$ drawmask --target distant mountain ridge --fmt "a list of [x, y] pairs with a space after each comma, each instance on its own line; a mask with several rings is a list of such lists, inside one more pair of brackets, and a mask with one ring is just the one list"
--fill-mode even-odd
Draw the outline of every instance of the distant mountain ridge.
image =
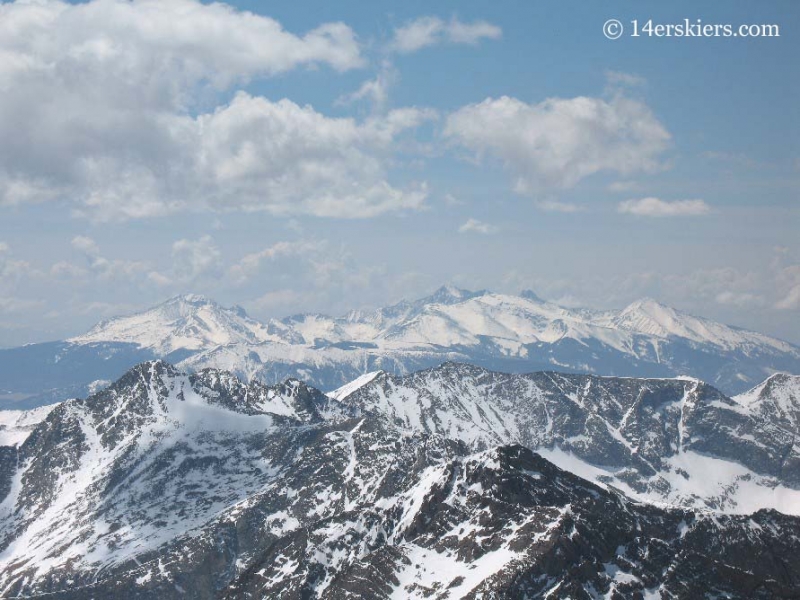
[[249, 317], [242, 307], [224, 308], [205, 296], [192, 294], [174, 297], [151, 309], [130, 316], [113, 318], [99, 323], [85, 334], [66, 340], [74, 344], [84, 344], [110, 342], [135, 344], [165, 355], [180, 350], [196, 351], [215, 346], [237, 344], [258, 344], [268, 342], [301, 343], [302, 339], [278, 321], [271, 320], [267, 323], [262, 323]]
[[87, 393], [91, 382], [111, 380], [141, 360], [164, 358], [186, 369], [223, 368], [247, 380], [255, 378], [268, 383], [295, 376], [325, 390], [334, 389], [368, 372], [382, 370], [400, 375], [451, 361], [465, 362], [500, 371], [520, 373], [547, 370], [644, 377], [695, 376], [731, 394], [743, 392], [775, 372], [800, 373], [800, 348], [785, 341], [683, 313], [650, 299], [639, 300], [618, 311], [567, 308], [542, 300], [529, 290], [518, 296], [481, 291], [471, 292], [446, 285], [427, 297], [374, 310], [354, 310], [339, 318], [309, 313], [261, 322], [248, 316], [241, 307], [225, 308], [206, 297], [194, 295], [177, 296], [147, 311], [104, 321], [82, 335], [69, 340], [0, 351], [0, 393], [31, 394], [28, 407]]

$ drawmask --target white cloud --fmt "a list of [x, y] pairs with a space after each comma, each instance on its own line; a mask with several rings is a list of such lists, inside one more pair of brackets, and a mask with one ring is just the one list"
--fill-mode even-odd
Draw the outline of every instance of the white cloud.
[[[240, 92], [226, 105], [197, 113], [197, 109], [212, 105], [216, 96], [254, 78], [269, 76], [301, 66], [326, 64], [340, 71], [364, 64], [353, 32], [343, 23], [327, 23], [302, 36], [285, 31], [276, 21], [219, 4], [204, 4], [191, 0], [145, 1], [95, 0], [75, 5], [49, 0], [35, 3], [0, 3], [0, 157], [0, 205], [60, 200], [73, 204], [76, 213], [99, 221], [158, 216], [186, 210], [263, 210], [278, 214], [300, 214], [352, 218], [373, 216], [388, 211], [419, 208], [427, 195], [424, 183], [401, 189], [387, 182], [387, 172], [395, 137], [432, 116], [428, 110], [402, 109], [362, 121], [332, 118], [287, 100], [274, 102]], [[364, 90], [380, 100], [381, 89]]]
[[371, 102], [375, 110], [382, 110], [386, 105], [388, 101], [390, 88], [395, 85], [399, 77], [398, 73], [391, 63], [387, 61], [383, 61], [380, 70], [373, 79], [364, 81], [360, 87], [354, 92], [342, 96], [335, 102], [339, 105], [345, 105], [362, 100], [367, 100]]
[[[416, 127], [434, 113], [418, 109], [398, 109], [360, 123], [348, 118], [328, 118], [308, 106], [302, 107], [288, 100], [273, 102], [241, 92], [228, 105], [196, 118], [174, 115], [159, 117], [163, 128], [149, 131], [146, 121], [142, 131], [124, 133], [94, 154], [82, 156], [79, 148], [65, 153], [61, 166], [73, 172], [51, 191], [55, 197], [68, 190], [81, 200], [77, 212], [102, 221], [155, 216], [186, 210], [225, 210], [266, 211], [276, 214], [307, 214], [324, 217], [367, 218], [389, 211], [420, 208], [428, 193], [423, 183], [400, 190], [386, 181], [386, 163], [392, 141], [404, 130]], [[122, 138], [132, 136], [132, 145], [125, 147]]]
[[547, 190], [571, 187], [587, 176], [604, 170], [624, 175], [653, 171], [661, 167], [659, 156], [667, 147], [671, 136], [644, 103], [617, 95], [610, 100], [588, 97], [567, 99], [553, 98], [537, 104], [529, 104], [512, 97], [489, 98], [480, 103], [465, 106], [447, 117], [444, 134], [454, 142], [476, 153], [478, 158], [488, 155], [500, 159], [514, 177], [514, 189], [519, 193], [533, 194]]
[[289, 289], [282, 289], [268, 292], [253, 300], [247, 303], [249, 310], [276, 314], [280, 314], [282, 310], [288, 314], [298, 311], [292, 309], [291, 307], [301, 306], [310, 300], [309, 295], [305, 294]]
[[50, 270], [52, 276], [64, 278], [84, 278], [91, 272], [99, 280], [107, 280], [122, 279], [128, 281], [132, 278], [144, 273], [147, 268], [146, 264], [137, 260], [111, 259], [103, 256], [97, 243], [92, 238], [78, 235], [71, 240], [71, 245], [85, 257], [89, 271], [65, 261], [60, 261], [54, 264]]
[[610, 183], [607, 187], [608, 192], [620, 193], [631, 192], [637, 191], [641, 189], [641, 185], [637, 181], [626, 180], [622, 181], [618, 181]]
[[214, 241], [210, 236], [206, 235], [196, 240], [182, 239], [173, 243], [172, 252], [174, 279], [183, 282], [192, 282], [203, 276], [215, 276], [220, 274], [222, 266], [221, 254]]
[[544, 200], [536, 201], [536, 206], [541, 210], [548, 212], [552, 212], [573, 213], [581, 211], [581, 207], [573, 203], [563, 202], [551, 199], [549, 200]]
[[788, 293], [775, 304], [775, 308], [782, 310], [800, 310], [800, 284], [797, 284], [788, 291]]
[[759, 307], [764, 305], [765, 300], [762, 294], [742, 292], [725, 291], [720, 293], [715, 297], [715, 301], [719, 304], [733, 306], [739, 308]]
[[183, 238], [173, 242], [171, 250], [171, 262], [165, 264], [162, 271], [154, 270], [150, 264], [144, 277], [146, 282], [158, 288], [168, 288], [185, 291], [199, 285], [214, 287], [223, 280], [225, 269], [221, 253], [214, 239], [209, 235], [204, 235], [196, 239]]
[[185, 145], [197, 148], [194, 171], [198, 177], [195, 197], [203, 198], [208, 206], [220, 209], [264, 210], [277, 214], [307, 214], [326, 217], [363, 218], [395, 210], [419, 208], [428, 194], [423, 185], [402, 190], [391, 186], [385, 179], [385, 162], [382, 156], [396, 136], [403, 131], [417, 126], [432, 115], [419, 109], [399, 109], [361, 123], [348, 118], [328, 118], [308, 106], [302, 107], [288, 100], [274, 102], [240, 93], [229, 106], [198, 118]]
[[77, 236], [72, 239], [71, 244], [74, 248], [87, 255], [93, 257], [99, 256], [100, 252], [98, 245], [93, 239], [86, 236]]
[[4, 242], [0, 242], [0, 290], [9, 290], [15, 288], [17, 283], [27, 274], [30, 274], [31, 268], [30, 264], [25, 261], [13, 258], [10, 246]]
[[[276, 241], [260, 251], [245, 255], [228, 268], [226, 280], [238, 286], [240, 297], [249, 297], [253, 300], [243, 302], [244, 306], [263, 316], [285, 315], [303, 311], [323, 311], [331, 313], [349, 310], [369, 303], [369, 298], [378, 295], [397, 279], [389, 275], [381, 264], [359, 264], [344, 244], [336, 244], [324, 239], [300, 239]], [[354, 296], [359, 299], [354, 303]]]
[[702, 153], [703, 157], [710, 160], [719, 162], [737, 168], [754, 168], [759, 166], [759, 162], [743, 153], [736, 153], [716, 151], [706, 151]]
[[482, 20], [475, 21], [471, 23], [465, 23], [453, 18], [445, 27], [445, 34], [447, 41], [457, 44], [465, 44], [472, 45], [476, 44], [483, 39], [498, 39], [502, 37], [502, 30], [500, 27]]
[[[205, 4], [194, 0], [166, 0], [158, 2], [146, 0], [94, 0], [76, 5], [55, 0], [43, 0], [38, 2], [11, 2], [0, 5], [0, 28], [4, 58], [0, 81], [6, 82], [17, 76], [62, 78], [72, 74], [72, 80], [62, 83], [72, 89], [89, 85], [97, 92], [116, 95], [121, 85], [133, 92], [136, 84], [145, 85], [145, 98], [156, 104], [185, 101], [186, 87], [206, 80], [220, 88], [251, 77], [281, 73], [303, 65], [326, 64], [338, 70], [354, 69], [365, 64], [355, 35], [344, 23], [326, 23], [301, 36], [288, 32], [274, 19], [236, 9], [224, 3]], [[137, 102], [142, 94], [136, 93], [133, 97]]]
[[[33, 309], [40, 310], [46, 305], [45, 301], [41, 300], [31, 300], [9, 297], [0, 296], [0, 313], [18, 313]], [[2, 326], [9, 326], [5, 322]]]
[[498, 233], [499, 229], [497, 226], [489, 224], [473, 218], [469, 218], [466, 222], [461, 225], [458, 229], [459, 233], [477, 233], [486, 235]]
[[633, 74], [618, 71], [608, 70], [605, 73], [607, 83], [613, 87], [637, 87], [645, 85], [646, 81], [643, 77]]
[[67, 261], [58, 261], [51, 266], [49, 271], [52, 278], [71, 280], [81, 279], [88, 276], [88, 271], [84, 268]]
[[502, 35], [502, 28], [482, 20], [466, 23], [454, 18], [447, 22], [437, 17], [425, 16], [416, 19], [399, 28], [395, 29], [390, 48], [399, 53], [412, 53], [429, 46], [443, 43], [464, 44], [473, 45], [484, 39], [499, 39]]
[[666, 201], [653, 197], [628, 200], [619, 203], [617, 209], [619, 213], [631, 214], [639, 216], [655, 217], [701, 216], [710, 213], [710, 207], [705, 201], [697, 199], [693, 200], [686, 200]]
[[237, 283], [244, 283], [248, 281], [258, 273], [263, 263], [275, 260], [282, 257], [302, 256], [319, 251], [321, 242], [299, 240], [297, 241], [280, 241], [261, 251], [246, 255], [228, 269], [228, 275]]
[[774, 257], [771, 267], [775, 275], [778, 298], [774, 306], [780, 310], [800, 310], [800, 264], [791, 260], [790, 249], [783, 247], [776, 247]]

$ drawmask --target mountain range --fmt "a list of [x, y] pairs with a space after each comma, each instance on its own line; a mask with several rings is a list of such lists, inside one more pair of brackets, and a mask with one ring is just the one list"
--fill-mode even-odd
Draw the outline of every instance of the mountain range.
[[17, 445], [0, 447], [0, 596], [46, 599], [309, 598], [431, 599], [526, 598], [572, 599], [621, 598], [792, 598], [800, 593], [800, 463], [795, 441], [800, 403], [800, 378], [778, 374], [734, 399], [695, 379], [636, 379], [544, 372], [524, 375], [496, 373], [477, 366], [451, 363], [400, 377], [385, 372], [369, 373], [328, 395], [294, 378], [270, 387], [214, 368], [188, 373], [159, 360], [137, 365], [114, 383], [84, 399], [71, 399], [52, 408]]
[[310, 313], [261, 322], [249, 317], [241, 307], [225, 308], [205, 297], [195, 295], [177, 296], [145, 312], [103, 321], [84, 334], [67, 340], [0, 350], [0, 392], [9, 407], [28, 408], [87, 394], [116, 378], [140, 361], [162, 358], [192, 372], [212, 367], [229, 370], [245, 380], [256, 379], [269, 384], [293, 376], [324, 390], [332, 390], [368, 372], [379, 370], [401, 375], [454, 360], [505, 372], [520, 373], [547, 370], [636, 377], [692, 376], [706, 381], [728, 394], [742, 393], [775, 372], [800, 373], [800, 348], [781, 340], [690, 315], [645, 298], [619, 310], [569, 309], [541, 299], [529, 291], [517, 296], [480, 291], [470, 292], [447, 285], [426, 298], [369, 311], [353, 311], [339, 318]]

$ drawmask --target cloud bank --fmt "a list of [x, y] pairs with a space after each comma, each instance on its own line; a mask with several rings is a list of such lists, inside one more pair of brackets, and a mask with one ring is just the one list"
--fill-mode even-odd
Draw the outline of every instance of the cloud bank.
[[416, 19], [394, 30], [393, 38], [389, 46], [391, 50], [403, 54], [413, 53], [423, 48], [444, 43], [474, 45], [484, 39], [499, 39], [502, 35], [502, 28], [482, 20], [466, 23], [454, 18], [449, 21], [445, 21], [440, 18], [432, 16], [424, 16]]
[[627, 200], [619, 203], [617, 209], [619, 213], [630, 214], [647, 217], [675, 217], [698, 216], [707, 215], [710, 211], [710, 206], [704, 201], [699, 199], [691, 200], [684, 200], [666, 201], [653, 197], [647, 197], [647, 198]]
[[455, 144], [475, 153], [478, 159], [488, 156], [499, 159], [513, 177], [513, 187], [517, 193], [534, 194], [548, 190], [569, 188], [590, 175], [605, 171], [623, 175], [653, 171], [661, 167], [660, 156], [670, 142], [670, 134], [644, 103], [618, 95], [610, 100], [590, 97], [552, 98], [537, 104], [530, 104], [511, 97], [489, 98], [480, 103], [468, 105], [449, 115], [444, 130], [445, 136]]
[[341, 71], [362, 67], [364, 60], [354, 32], [343, 23], [325, 23], [302, 35], [287, 32], [277, 21], [219, 4], [205, 4], [192, 0], [96, 0], [76, 5], [47, 0], [35, 3], [16, 2], [0, 5], [0, 172], [0, 204], [10, 205], [54, 201], [69, 203], [76, 213], [101, 221], [159, 216], [185, 210], [238, 210], [348, 218], [369, 217], [389, 211], [418, 208], [427, 196], [424, 184], [401, 189], [387, 180], [387, 166], [394, 138], [431, 116], [425, 110], [401, 109], [367, 119], [332, 118], [288, 100], [273, 101], [241, 92], [209, 111], [207, 101], [254, 78], [269, 77], [295, 68], [322, 65]]

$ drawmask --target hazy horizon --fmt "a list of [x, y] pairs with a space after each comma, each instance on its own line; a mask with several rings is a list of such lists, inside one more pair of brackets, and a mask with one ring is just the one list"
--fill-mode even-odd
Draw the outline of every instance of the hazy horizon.
[[[182, 0], [158, 3], [91, 0], [84, 2], [0, 3], [0, 137], [0, 348], [77, 335], [103, 319], [142, 310], [178, 293], [199, 292], [225, 305], [240, 304], [259, 320], [302, 312], [340, 313], [424, 296], [444, 283], [511, 294], [526, 288], [561, 305], [608, 309], [648, 296], [680, 310], [800, 344], [800, 151], [798, 37], [800, 6], [795, 2], [703, 4], [683, 1], [644, 6], [639, 2], [538, 4], [454, 2], [387, 7], [352, 2], [269, 5], [247, 1], [213, 4]], [[602, 27], [612, 17], [630, 29], [632, 21], [778, 24], [781, 36], [753, 38], [605, 38]]]

